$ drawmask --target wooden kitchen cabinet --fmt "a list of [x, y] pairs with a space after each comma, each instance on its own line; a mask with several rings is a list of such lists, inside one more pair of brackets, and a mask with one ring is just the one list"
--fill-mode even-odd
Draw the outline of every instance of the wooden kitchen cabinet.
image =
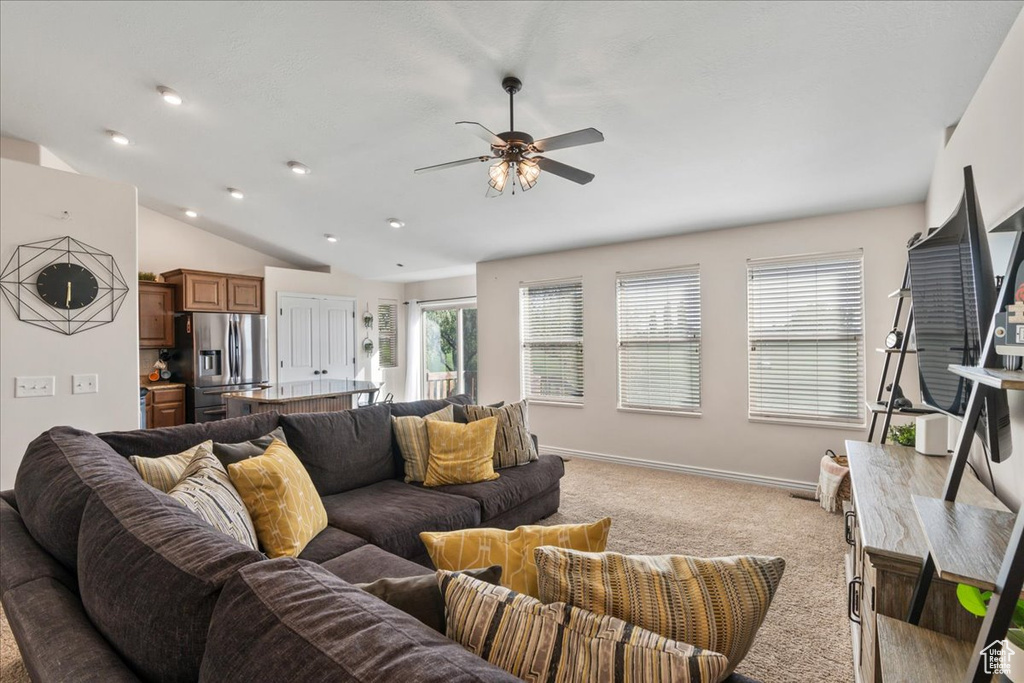
[[262, 278], [234, 276], [228, 276], [227, 281], [228, 303], [228, 311], [242, 313], [263, 313], [263, 283]]
[[164, 281], [175, 285], [175, 301], [178, 311], [257, 313], [263, 313], [263, 279], [258, 277], [244, 276], [195, 270], [179, 269], [161, 274]]
[[139, 281], [139, 348], [172, 348], [175, 344], [174, 330], [175, 294], [174, 286], [167, 283]]
[[184, 387], [159, 387], [150, 390], [146, 397], [147, 428], [156, 428], [177, 426], [185, 423], [185, 402]]

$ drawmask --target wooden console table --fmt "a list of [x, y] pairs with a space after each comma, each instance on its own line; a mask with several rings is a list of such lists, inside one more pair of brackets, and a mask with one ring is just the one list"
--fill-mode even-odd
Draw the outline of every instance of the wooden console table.
[[[847, 541], [851, 544], [846, 563], [849, 605], [853, 630], [855, 670], [858, 683], [883, 683], [878, 654], [879, 638], [896, 638], [902, 631], [885, 617], [905, 620], [928, 544], [919, 519], [919, 506], [928, 509], [924, 499], [941, 499], [950, 457], [922, 456], [912, 448], [891, 444], [879, 445], [856, 441], [846, 441], [853, 496], [847, 512]], [[967, 641], [972, 648], [981, 622], [960, 606], [955, 594], [956, 583], [938, 578], [933, 583], [920, 625], [961, 643]], [[982, 483], [970, 476], [965, 476], [956, 502], [1005, 513], [1007, 509]], [[936, 648], [951, 640], [935, 638]], [[919, 653], [926, 659], [930, 653]]]

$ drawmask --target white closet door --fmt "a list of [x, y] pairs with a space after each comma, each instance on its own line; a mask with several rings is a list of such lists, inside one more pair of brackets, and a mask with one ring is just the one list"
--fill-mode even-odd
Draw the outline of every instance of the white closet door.
[[321, 362], [321, 327], [320, 300], [314, 297], [294, 296], [280, 296], [279, 301], [279, 311], [277, 335], [278, 347], [278, 383], [309, 381], [320, 378]]
[[320, 300], [320, 327], [321, 341], [320, 345], [321, 377], [328, 379], [355, 379], [355, 329], [354, 325], [355, 303], [351, 300], [332, 299], [326, 298]]

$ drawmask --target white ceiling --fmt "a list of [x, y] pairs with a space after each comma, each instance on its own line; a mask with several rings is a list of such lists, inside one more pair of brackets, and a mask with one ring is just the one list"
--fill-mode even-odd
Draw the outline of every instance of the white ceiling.
[[[3, 2], [0, 11], [0, 132], [40, 143], [82, 172], [138, 185], [142, 204], [181, 219], [184, 206], [200, 211], [197, 225], [301, 265], [328, 264], [368, 278], [414, 280], [470, 272], [478, 260], [923, 200], [943, 129], [959, 119], [1023, 3], [1013, 2], [632, 2], [469, 3]], [[593, 125], [606, 135], [601, 144], [554, 152], [549, 156], [597, 174], [586, 187], [547, 174], [527, 193], [486, 200], [486, 164], [414, 177], [413, 168], [483, 154], [487, 145], [452, 124], [473, 119], [499, 132], [507, 128], [507, 100], [499, 80], [511, 72], [526, 83], [517, 100], [517, 127], [540, 138]], [[179, 109], [166, 106], [154, 92], [159, 83], [175, 88], [187, 101]], [[103, 134], [108, 127], [129, 135], [134, 145], [117, 147]], [[313, 175], [298, 178], [284, 166], [292, 158], [311, 166]], [[245, 190], [242, 203], [227, 196], [227, 185]], [[389, 215], [407, 221], [402, 231], [384, 224]], [[329, 246], [322, 234], [337, 233], [341, 241]]]

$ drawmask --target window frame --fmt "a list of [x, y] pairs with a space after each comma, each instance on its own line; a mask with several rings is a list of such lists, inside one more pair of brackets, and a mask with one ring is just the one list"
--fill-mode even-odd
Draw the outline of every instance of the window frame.
[[[747, 287], [746, 291], [747, 353], [747, 419], [751, 422], [833, 429], [857, 430], [866, 428], [869, 413], [866, 409], [866, 314], [864, 263], [864, 249], [859, 249], [834, 252], [820, 252], [788, 256], [746, 259]], [[756, 342], [752, 336], [751, 323], [751, 288], [753, 269], [759, 266], [784, 265], [788, 263], [804, 265], [837, 263], [857, 260], [859, 272], [860, 330], [855, 340], [857, 355], [856, 371], [857, 375], [857, 417], [846, 420], [831, 418], [816, 419], [794, 414], [760, 414], [753, 411], [752, 353]]]
[[[702, 300], [703, 296], [700, 263], [665, 268], [637, 271], [617, 272], [615, 282], [615, 308], [616, 322], [617, 410], [623, 412], [663, 415], [683, 417], [701, 417], [703, 408], [703, 329]], [[622, 311], [621, 287], [623, 280], [637, 279], [661, 276], [679, 276], [695, 274], [697, 285], [697, 336], [695, 337], [697, 346], [697, 405], [677, 408], [633, 405], [623, 405], [624, 380], [623, 375], [623, 350], [624, 346], [622, 324], [623, 320]], [[675, 340], [671, 343], [685, 344], [680, 340]]]
[[[520, 282], [518, 295], [519, 313], [519, 369], [520, 395], [522, 399], [528, 400], [531, 404], [573, 408], [584, 408], [586, 396], [585, 337], [584, 329], [585, 321], [585, 289], [582, 275], [572, 277]], [[532, 288], [556, 287], [578, 284], [580, 293], [580, 310], [579, 323], [581, 332], [577, 344], [581, 355], [580, 366], [580, 397], [575, 397], [548, 395], [534, 395], [527, 392], [526, 354], [527, 344], [540, 344], [544, 342], [529, 342], [525, 339], [526, 323], [526, 311], [524, 305], [524, 292]]]
[[[378, 299], [377, 306], [377, 332], [378, 366], [382, 369], [395, 369], [400, 367], [399, 358], [399, 305], [397, 300], [389, 299]], [[392, 357], [390, 365], [383, 362], [384, 335], [383, 333], [384, 327], [382, 323], [382, 313], [381, 309], [386, 307], [391, 309], [391, 315], [393, 330], [391, 350]]]

